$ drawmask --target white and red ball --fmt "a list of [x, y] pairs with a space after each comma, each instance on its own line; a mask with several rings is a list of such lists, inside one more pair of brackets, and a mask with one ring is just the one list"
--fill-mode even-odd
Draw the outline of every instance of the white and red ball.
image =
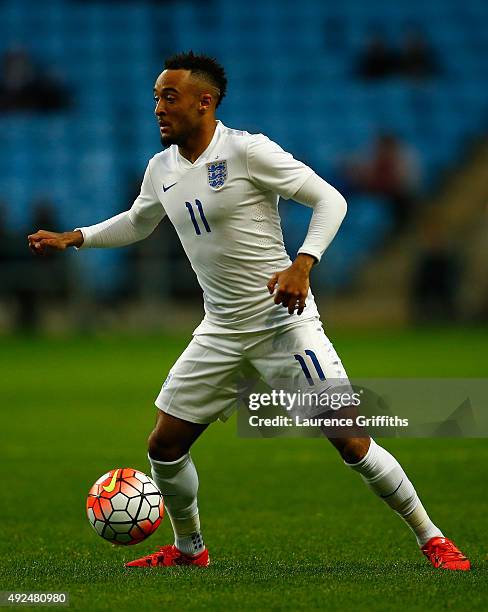
[[119, 468], [110, 471], [99, 478], [89, 490], [86, 506], [87, 514], [90, 524], [100, 536], [115, 544], [130, 545], [138, 543], [144, 540], [156, 530], [162, 519], [164, 511], [163, 498], [158, 488], [152, 479], [145, 474], [132, 468]]

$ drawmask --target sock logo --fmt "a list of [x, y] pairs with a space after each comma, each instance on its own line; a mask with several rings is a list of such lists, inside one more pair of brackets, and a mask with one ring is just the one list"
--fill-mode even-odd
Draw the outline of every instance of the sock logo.
[[116, 481], [119, 470], [118, 468], [114, 473], [110, 482], [108, 486], [104, 486], [102, 487], [106, 492], [111, 493], [115, 488]]

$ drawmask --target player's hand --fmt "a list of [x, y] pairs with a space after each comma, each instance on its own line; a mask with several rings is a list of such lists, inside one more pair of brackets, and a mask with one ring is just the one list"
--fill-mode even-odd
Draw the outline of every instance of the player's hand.
[[83, 235], [79, 229], [73, 232], [66, 232], [60, 233], [43, 230], [39, 230], [36, 232], [28, 236], [28, 243], [30, 249], [34, 254], [44, 256], [51, 250], [57, 251], [61, 251], [71, 246], [81, 246], [83, 242]]
[[[291, 266], [284, 270], [276, 273], [272, 276], [267, 285], [270, 294], [274, 296], [274, 300], [275, 304], [282, 304], [283, 307], [287, 308], [290, 315], [297, 309], [297, 314], [301, 315], [305, 307], [305, 302], [309, 288], [309, 273], [315, 261], [314, 257], [304, 254], [299, 254]], [[275, 292], [276, 286], [278, 291]]]

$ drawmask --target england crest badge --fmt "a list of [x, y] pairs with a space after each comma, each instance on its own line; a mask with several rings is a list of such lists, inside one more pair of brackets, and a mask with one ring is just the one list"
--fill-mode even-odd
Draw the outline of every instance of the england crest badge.
[[224, 184], [227, 178], [227, 165], [226, 160], [219, 161], [221, 160], [207, 164], [207, 172], [208, 184], [213, 190], [217, 190], [221, 188]]

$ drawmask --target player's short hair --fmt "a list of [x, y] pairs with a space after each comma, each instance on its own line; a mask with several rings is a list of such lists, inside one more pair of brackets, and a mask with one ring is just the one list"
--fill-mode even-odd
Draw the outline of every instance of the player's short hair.
[[218, 106], [226, 94], [227, 86], [227, 79], [224, 68], [219, 64], [215, 58], [201, 54], [196, 54], [190, 50], [189, 52], [176, 54], [166, 59], [164, 69], [175, 70], [182, 69], [187, 70], [205, 80], [218, 89], [219, 95], [216, 106]]

